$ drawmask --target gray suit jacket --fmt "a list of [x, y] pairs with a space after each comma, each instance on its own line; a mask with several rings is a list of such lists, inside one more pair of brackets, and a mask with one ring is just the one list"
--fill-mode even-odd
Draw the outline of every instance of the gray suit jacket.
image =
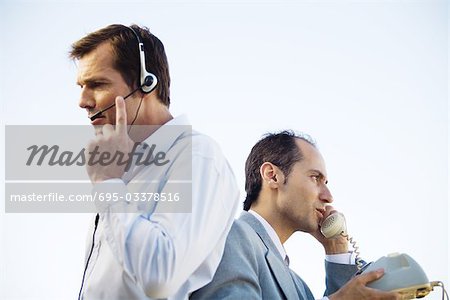
[[[243, 212], [239, 219], [234, 222], [227, 239], [222, 259], [212, 281], [207, 285], [191, 294], [190, 299], [239, 299], [243, 300], [254, 299], [297, 299], [312, 300], [314, 297], [305, 282], [296, 274], [286, 266], [278, 251], [263, 226], [254, 216], [247, 212]], [[357, 270], [356, 266], [330, 263], [326, 261], [326, 282], [327, 288], [324, 295], [332, 294], [348, 281]]]

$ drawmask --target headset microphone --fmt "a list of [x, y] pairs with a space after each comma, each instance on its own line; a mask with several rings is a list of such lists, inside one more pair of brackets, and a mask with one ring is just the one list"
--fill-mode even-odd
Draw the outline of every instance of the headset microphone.
[[[92, 121], [93, 121], [104, 116], [101, 115], [106, 111], [110, 109], [116, 105], [115, 102], [109, 106], [104, 109], [99, 111], [93, 115], [88, 118]], [[144, 86], [139, 86], [124, 97], [124, 100], [131, 96], [133, 94], [137, 91], [143, 87]]]
[[[131, 27], [124, 26], [132, 31], [136, 38], [138, 42], [138, 50], [140, 54], [140, 86], [135, 89], [126, 96], [125, 95], [124, 100], [140, 89], [144, 93], [149, 93], [153, 91], [156, 87], [158, 82], [157, 77], [153, 74], [147, 71], [146, 67], [144, 45], [138, 33]], [[110, 109], [115, 106], [115, 101], [113, 104], [89, 117], [90, 120], [93, 121], [101, 117], [104, 112]]]

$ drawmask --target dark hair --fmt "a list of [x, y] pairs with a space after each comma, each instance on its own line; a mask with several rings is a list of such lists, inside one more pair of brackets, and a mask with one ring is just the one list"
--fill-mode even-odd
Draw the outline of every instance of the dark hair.
[[264, 135], [262, 139], [257, 142], [252, 149], [246, 161], [245, 168], [245, 176], [246, 180], [245, 184], [246, 198], [243, 204], [244, 210], [248, 211], [253, 203], [257, 200], [262, 186], [262, 179], [260, 173], [260, 168], [263, 163], [269, 162], [277, 166], [283, 173], [286, 179], [284, 183], [286, 183], [288, 175], [290, 174], [293, 165], [303, 159], [303, 155], [296, 143], [296, 139], [300, 139], [305, 141], [315, 147], [315, 143], [310, 136], [303, 134], [298, 134], [289, 129], [278, 133], [271, 133]]
[[[132, 30], [126, 26], [118, 24], [113, 24], [89, 34], [76, 42], [72, 44], [72, 48], [69, 55], [72, 59], [79, 59], [95, 49], [102, 43], [107, 42], [112, 46], [114, 57], [114, 67], [121, 75], [129, 87], [133, 89], [140, 85], [140, 56], [138, 48], [138, 41]], [[159, 100], [168, 107], [170, 104], [170, 79], [168, 63], [163, 44], [158, 38], [151, 33], [148, 28], [132, 25], [131, 27], [138, 33], [144, 45], [146, 65], [146, 69], [158, 77], [157, 93]]]

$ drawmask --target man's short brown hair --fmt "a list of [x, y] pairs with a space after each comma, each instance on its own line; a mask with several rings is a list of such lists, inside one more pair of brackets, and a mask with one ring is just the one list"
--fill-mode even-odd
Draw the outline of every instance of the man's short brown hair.
[[260, 172], [260, 168], [263, 163], [269, 162], [277, 166], [283, 173], [285, 177], [285, 184], [289, 178], [289, 175], [295, 163], [301, 161], [304, 157], [302, 152], [296, 143], [296, 140], [302, 140], [316, 148], [316, 145], [314, 141], [309, 135], [301, 133], [297, 133], [291, 130], [287, 130], [277, 133], [268, 133], [254, 145], [245, 163], [245, 184], [246, 198], [243, 204], [244, 210], [248, 211], [258, 198], [262, 187], [262, 180]]

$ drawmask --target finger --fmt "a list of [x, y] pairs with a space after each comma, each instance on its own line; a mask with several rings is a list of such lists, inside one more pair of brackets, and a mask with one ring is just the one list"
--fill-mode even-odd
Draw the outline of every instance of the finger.
[[333, 206], [329, 205], [328, 205], [325, 207], [324, 218], [325, 219], [330, 215], [337, 212], [337, 210], [335, 210]]
[[119, 96], [115, 98], [116, 108], [116, 131], [119, 133], [126, 133], [127, 127], [127, 119], [125, 103], [123, 97]]
[[94, 138], [89, 140], [86, 146], [86, 148], [88, 151], [88, 155], [91, 155], [93, 151], [93, 150], [97, 148], [98, 150], [98, 145], [97, 138]]
[[384, 269], [377, 269], [379, 270], [372, 271], [358, 276], [360, 281], [365, 285], [370, 282], [374, 281], [380, 278], [384, 275]]
[[382, 299], [389, 299], [396, 300], [409, 299], [409, 297], [402, 297], [405, 296], [401, 294], [396, 292], [380, 292]]
[[404, 297], [404, 295], [397, 292], [384, 291], [371, 288], [367, 288], [370, 290], [371, 290], [372, 296], [372, 298], [380, 299], [393, 300], [397, 300], [408, 299], [410, 298]]

